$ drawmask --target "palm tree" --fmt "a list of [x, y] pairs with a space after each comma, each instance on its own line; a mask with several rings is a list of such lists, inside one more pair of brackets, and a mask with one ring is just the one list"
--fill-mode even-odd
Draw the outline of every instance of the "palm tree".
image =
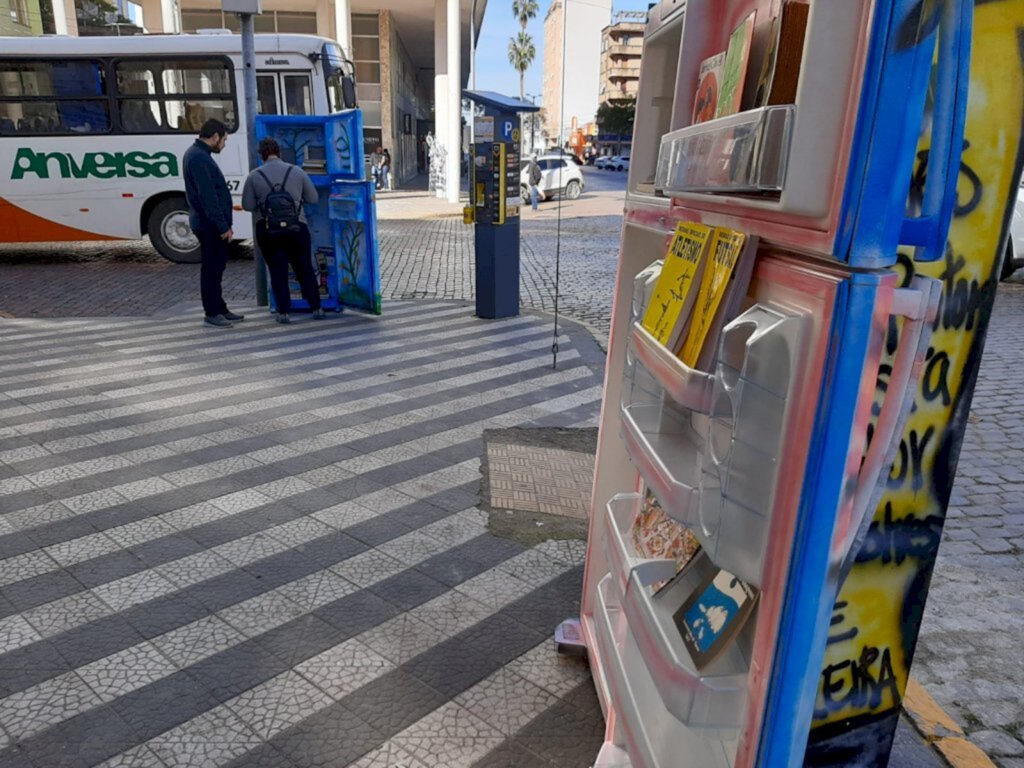
[[538, 0], [513, 0], [512, 7], [513, 15], [519, 23], [521, 30], [516, 37], [510, 39], [508, 50], [509, 61], [519, 73], [520, 85], [520, 100], [525, 100], [525, 91], [524, 80], [526, 71], [534, 61], [536, 53], [532, 38], [526, 31], [528, 23], [538, 12]]
[[513, 0], [512, 7], [513, 15], [518, 21], [524, 32], [530, 19], [534, 18], [538, 12], [538, 2], [535, 0]]
[[510, 64], [519, 72], [520, 90], [520, 99], [525, 101], [525, 73], [535, 59], [536, 51], [531, 36], [524, 31], [520, 31], [517, 36], [511, 39], [508, 46], [508, 56]]

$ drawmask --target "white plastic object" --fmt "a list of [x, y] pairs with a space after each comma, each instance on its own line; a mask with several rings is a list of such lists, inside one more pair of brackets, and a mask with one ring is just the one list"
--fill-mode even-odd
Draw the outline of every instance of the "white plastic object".
[[611, 499], [606, 506], [607, 527], [608, 535], [604, 540], [605, 551], [609, 561], [610, 572], [616, 582], [620, 595], [625, 593], [631, 576], [635, 576], [639, 583], [646, 586], [671, 579], [676, 574], [676, 562], [671, 558], [642, 558], [637, 555], [631, 541], [631, 531], [635, 518], [642, 507], [643, 497], [638, 494], [618, 494]]
[[698, 538], [716, 564], [754, 586], [761, 586], [766, 546], [773, 522], [776, 491], [785, 442], [785, 436], [802, 337], [802, 319], [763, 305], [755, 305], [723, 328], [717, 366], [710, 425], [700, 484]]
[[657, 341], [640, 323], [634, 323], [630, 339], [634, 356], [654, 377], [663, 387], [668, 395], [678, 404], [705, 414], [710, 409], [714, 380], [713, 375], [686, 366], [681, 360], [662, 344]]
[[763, 107], [689, 126], [665, 135], [662, 139], [654, 187], [668, 194], [691, 192], [780, 192], [784, 187], [796, 110], [795, 104]]
[[722, 742], [705, 738], [672, 715], [664, 706], [641, 650], [637, 644], [618, 599], [610, 575], [598, 583], [594, 616], [595, 638], [618, 723], [624, 736], [624, 747], [634, 768], [674, 768], [680, 765], [680, 755], [685, 754], [689, 763], [702, 768], [728, 768], [733, 761]]

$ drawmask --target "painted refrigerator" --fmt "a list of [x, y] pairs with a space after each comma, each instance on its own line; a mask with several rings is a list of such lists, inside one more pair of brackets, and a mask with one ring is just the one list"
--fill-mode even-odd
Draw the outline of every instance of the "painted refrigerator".
[[[865, 525], [871, 519], [921, 371], [940, 291], [937, 280], [902, 277], [894, 268], [898, 245], [913, 246], [920, 261], [941, 256], [952, 213], [963, 131], [972, 5], [967, 1], [864, 0], [661, 0], [649, 13], [606, 374], [580, 625], [607, 721], [606, 742], [594, 765], [663, 768], [802, 765], [833, 602]], [[696, 357], [667, 346], [645, 323], [679, 226], [733, 233], [745, 245], [749, 276]], [[930, 133], [933, 151], [923, 192], [908, 206], [908, 193], [921, 126]], [[886, 396], [879, 406], [873, 403], [885, 347], [896, 356], [885, 368]], [[675, 546], [652, 552], [650, 541]]]
[[[361, 111], [354, 109], [323, 116], [305, 116], [261, 115], [257, 117], [257, 138], [271, 137], [277, 140], [282, 150], [282, 159], [302, 167], [310, 177], [318, 192], [318, 203], [304, 206], [311, 237], [311, 258], [317, 278], [323, 309], [339, 311], [348, 307], [381, 314], [381, 302], [375, 193], [372, 181], [364, 180], [363, 136]], [[289, 271], [289, 287], [293, 309], [309, 310], [294, 274]], [[277, 311], [270, 296], [271, 311]]]

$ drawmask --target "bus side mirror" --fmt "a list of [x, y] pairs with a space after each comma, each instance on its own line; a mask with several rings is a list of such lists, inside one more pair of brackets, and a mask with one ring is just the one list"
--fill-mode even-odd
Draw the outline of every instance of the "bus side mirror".
[[351, 109], [357, 106], [355, 83], [351, 76], [346, 75], [341, 78], [341, 85], [343, 104], [346, 109]]

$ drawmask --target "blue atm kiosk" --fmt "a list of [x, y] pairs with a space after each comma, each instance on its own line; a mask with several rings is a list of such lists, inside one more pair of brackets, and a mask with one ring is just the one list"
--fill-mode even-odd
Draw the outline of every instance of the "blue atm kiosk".
[[476, 315], [482, 318], [504, 318], [519, 315], [520, 204], [520, 112], [538, 112], [538, 107], [521, 100], [486, 91], [464, 91], [464, 96], [483, 109], [483, 115], [474, 117], [475, 140], [470, 168], [470, 202], [475, 229], [475, 263]]

